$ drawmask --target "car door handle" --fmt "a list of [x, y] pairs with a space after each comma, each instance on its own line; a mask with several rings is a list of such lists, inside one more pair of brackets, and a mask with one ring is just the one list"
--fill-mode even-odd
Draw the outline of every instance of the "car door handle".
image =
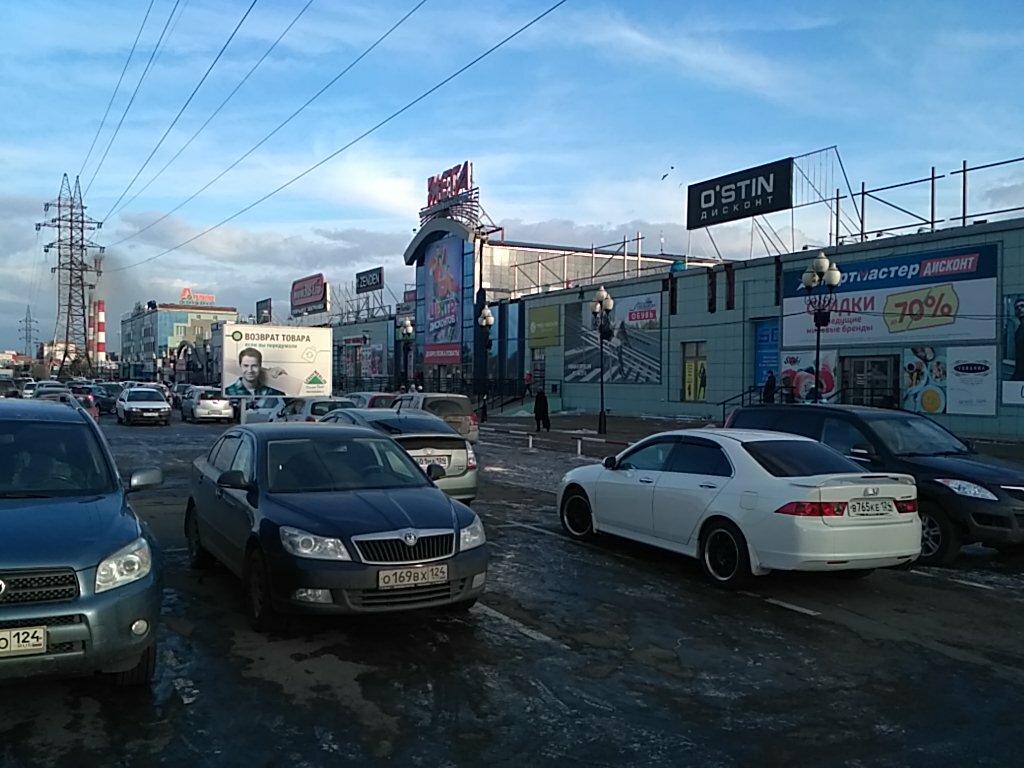
[[698, 486], [701, 488], [708, 489], [717, 489], [718, 487], [717, 485], [709, 483], [702, 483]]
[[645, 477], [640, 477], [638, 480], [639, 483], [644, 484], [651, 484], [655, 483], [653, 478]]

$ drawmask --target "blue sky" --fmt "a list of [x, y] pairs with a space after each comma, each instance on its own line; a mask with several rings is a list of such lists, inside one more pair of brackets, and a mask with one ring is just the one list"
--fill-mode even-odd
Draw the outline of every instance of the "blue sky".
[[[351, 281], [353, 272], [383, 263], [394, 291], [412, 279], [399, 260], [425, 198], [425, 178], [466, 158], [473, 161], [485, 208], [512, 239], [587, 245], [642, 230], [652, 251], [663, 234], [667, 250], [707, 253], [709, 241], [685, 233], [685, 184], [779, 158], [837, 144], [853, 185], [881, 186], [959, 167], [1020, 156], [1024, 61], [1024, 6], [1017, 2], [832, 2], [608, 2], [571, 0], [528, 32], [404, 115], [285, 191], [195, 243], [142, 266], [130, 267], [229, 216], [344, 145], [551, 4], [552, 0], [429, 0], [388, 39], [283, 130], [206, 192], [156, 226], [136, 234], [216, 176], [331, 79], [415, 4], [414, 0], [315, 0], [253, 76], [170, 167], [123, 211], [111, 210], [242, 16], [251, 0], [181, 0], [168, 35], [85, 199], [90, 214], [105, 221], [95, 240], [110, 247], [100, 290], [109, 300], [108, 324], [137, 300], [171, 300], [187, 285], [247, 310], [264, 295], [283, 308], [291, 280], [322, 269], [333, 283]], [[0, 27], [0, 102], [5, 109], [0, 142], [0, 348], [17, 347], [17, 322], [30, 301], [44, 337], [53, 334], [55, 292], [43, 246], [51, 232], [35, 233], [43, 202], [56, 196], [63, 173], [78, 174], [147, 7], [149, 0], [4, 2]], [[259, 0], [218, 64], [127, 196], [129, 200], [183, 145], [299, 11], [307, 0]], [[86, 188], [175, 1], [156, 1], [81, 183]], [[1024, 204], [1024, 164], [979, 174], [970, 187], [974, 210]], [[820, 242], [828, 237], [828, 212], [820, 207], [803, 212], [791, 236], [788, 214], [771, 220], [787, 242]], [[714, 235], [725, 256], [749, 257], [750, 223], [719, 226]], [[951, 215], [958, 204], [956, 182], [946, 180], [940, 190], [940, 213]], [[921, 195], [912, 190], [896, 202], [917, 206]], [[880, 208], [871, 212], [876, 227], [891, 220]]]

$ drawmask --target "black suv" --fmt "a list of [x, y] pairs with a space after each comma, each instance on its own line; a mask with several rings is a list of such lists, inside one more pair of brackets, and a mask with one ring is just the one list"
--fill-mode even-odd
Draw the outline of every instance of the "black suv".
[[735, 409], [726, 421], [724, 427], [777, 431], [805, 436], [820, 441], [874, 471], [899, 472], [916, 477], [922, 525], [922, 546], [920, 564], [949, 564], [957, 557], [962, 543], [979, 542], [1003, 551], [1018, 549], [1024, 542], [1024, 466], [978, 453], [969, 444], [929, 418], [911, 412], [867, 407], [815, 404], [790, 404], [786, 405], [754, 405]]

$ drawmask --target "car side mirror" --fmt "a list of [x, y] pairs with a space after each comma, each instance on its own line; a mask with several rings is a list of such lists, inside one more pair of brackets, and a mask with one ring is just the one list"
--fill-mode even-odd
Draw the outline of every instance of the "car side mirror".
[[223, 472], [218, 478], [217, 483], [217, 487], [240, 490], [249, 490], [249, 485], [245, 480], [243, 473], [239, 470], [230, 470]]
[[617, 466], [617, 461], [616, 457], [612, 456], [608, 456], [603, 459], [602, 464], [605, 469], [614, 470]]
[[968, 449], [972, 452], [976, 452], [976, 447], [974, 441], [970, 439], [962, 439], [962, 441]]
[[436, 481], [446, 477], [446, 472], [444, 468], [437, 464], [429, 464], [426, 469], [426, 474], [431, 481]]
[[134, 471], [130, 477], [127, 489], [127, 493], [132, 493], [156, 488], [162, 485], [163, 481], [163, 477], [162, 470], [158, 468], [148, 468]]

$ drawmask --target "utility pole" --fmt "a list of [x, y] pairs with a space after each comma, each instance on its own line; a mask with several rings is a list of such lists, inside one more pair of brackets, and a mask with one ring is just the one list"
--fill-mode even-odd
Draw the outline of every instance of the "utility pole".
[[35, 359], [35, 351], [34, 342], [38, 332], [36, 320], [32, 318], [31, 309], [31, 305], [26, 305], [26, 312], [24, 318], [19, 322], [20, 330], [20, 337], [24, 342], [24, 354], [31, 359]]
[[72, 191], [67, 174], [64, 174], [58, 199], [44, 205], [44, 212], [56, 211], [49, 220], [35, 224], [38, 232], [43, 226], [57, 229], [57, 239], [43, 247], [45, 252], [57, 249], [57, 266], [50, 270], [58, 274], [57, 320], [53, 339], [55, 344], [62, 343], [61, 357], [57, 376], [62, 377], [75, 369], [76, 374], [91, 374], [93, 366], [89, 353], [87, 292], [95, 287], [93, 276], [100, 272], [87, 261], [88, 249], [98, 249], [101, 254], [104, 249], [87, 239], [86, 233], [99, 229], [102, 223], [86, 217], [78, 177]]

